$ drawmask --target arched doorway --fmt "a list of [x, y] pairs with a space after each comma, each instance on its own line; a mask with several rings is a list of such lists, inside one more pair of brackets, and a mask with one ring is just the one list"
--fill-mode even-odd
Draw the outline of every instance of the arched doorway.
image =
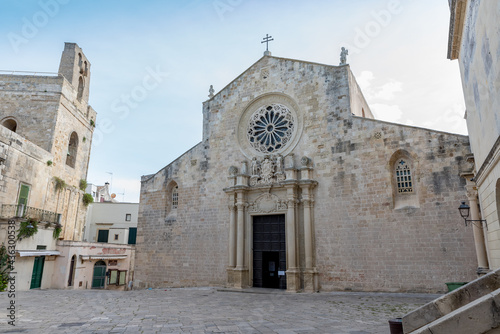
[[106, 264], [104, 261], [100, 260], [95, 263], [94, 267], [92, 284], [92, 288], [95, 289], [103, 289], [105, 285], [106, 273]]
[[76, 255], [73, 255], [71, 259], [69, 274], [68, 285], [68, 287], [73, 286], [75, 270], [76, 262]]

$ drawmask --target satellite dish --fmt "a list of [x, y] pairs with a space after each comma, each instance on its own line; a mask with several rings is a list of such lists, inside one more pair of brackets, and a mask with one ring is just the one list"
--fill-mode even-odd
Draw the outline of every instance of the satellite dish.
[[111, 199], [112, 197], [114, 199], [116, 196], [115, 192], [114, 194], [113, 192], [111, 195]]

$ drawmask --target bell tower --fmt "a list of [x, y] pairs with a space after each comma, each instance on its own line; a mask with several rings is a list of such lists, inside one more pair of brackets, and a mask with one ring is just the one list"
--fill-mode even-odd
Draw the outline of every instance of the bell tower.
[[74, 88], [75, 88], [76, 92], [75, 100], [80, 102], [84, 105], [88, 105], [89, 93], [90, 71], [90, 63], [79, 46], [75, 43], [65, 43], [65, 47], [61, 59], [59, 70], [59, 74], [65, 77]]

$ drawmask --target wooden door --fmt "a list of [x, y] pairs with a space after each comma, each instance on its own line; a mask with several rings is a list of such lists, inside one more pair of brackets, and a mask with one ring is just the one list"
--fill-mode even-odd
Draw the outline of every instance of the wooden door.
[[93, 274], [92, 287], [94, 289], [100, 289], [104, 288], [105, 284], [106, 274], [106, 265], [104, 261], [100, 260], [94, 265], [94, 270]]
[[285, 223], [285, 215], [270, 215], [266, 216], [253, 216], [253, 287], [273, 288], [286, 289], [286, 276], [285, 278], [286, 264]]
[[43, 256], [39, 256], [41, 257], [35, 257], [34, 259], [34, 263], [31, 282], [30, 287], [30, 289], [33, 289], [40, 288], [43, 274], [44, 263], [45, 257]]

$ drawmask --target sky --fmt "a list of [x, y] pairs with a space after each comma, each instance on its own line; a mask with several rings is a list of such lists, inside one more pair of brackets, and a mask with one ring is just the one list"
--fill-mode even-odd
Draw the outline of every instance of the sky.
[[202, 103], [207, 99], [210, 85], [218, 92], [264, 55], [265, 45], [260, 42], [268, 33], [275, 40], [268, 44], [273, 56], [295, 59], [338, 66], [341, 46], [350, 50], [347, 60], [376, 119], [454, 133], [467, 134], [464, 116], [465, 111], [458, 62], [447, 60], [448, 31], [450, 14], [447, 0], [313, 0], [309, 1], [217, 0], [149, 1], [3, 0], [0, 6], [0, 70], [57, 72], [64, 42], [73, 42], [79, 45], [91, 63], [90, 105], [98, 112], [87, 181], [99, 185], [109, 181], [118, 201], [139, 202], [140, 176], [155, 173], [202, 140]]

